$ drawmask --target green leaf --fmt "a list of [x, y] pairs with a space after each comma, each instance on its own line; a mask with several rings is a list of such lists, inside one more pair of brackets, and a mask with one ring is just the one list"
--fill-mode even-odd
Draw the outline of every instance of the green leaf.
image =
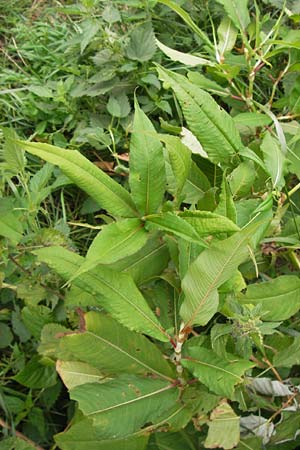
[[156, 50], [155, 36], [154, 35], [151, 23], [149, 22], [141, 25], [134, 29], [130, 37], [130, 41], [126, 49], [126, 51], [128, 58], [142, 62], [149, 61], [153, 56]]
[[224, 55], [226, 52], [230, 52], [233, 48], [235, 44], [237, 37], [237, 29], [233, 25], [231, 20], [227, 17], [223, 17], [217, 31], [219, 43], [218, 41], [218, 50], [220, 62], [224, 59]]
[[220, 163], [229, 164], [232, 158], [243, 146], [239, 135], [233, 120], [225, 110], [221, 109], [212, 96], [189, 81], [183, 76], [158, 67], [159, 78], [172, 88], [182, 108], [183, 113], [190, 129], [197, 138], [211, 161], [215, 163]]
[[22, 238], [23, 228], [22, 224], [20, 221], [20, 216], [19, 211], [13, 211], [13, 203], [7, 198], [2, 198], [0, 201], [0, 235], [7, 238], [15, 245], [19, 243]]
[[73, 280], [81, 274], [91, 270], [99, 264], [111, 264], [135, 253], [143, 247], [147, 241], [148, 235], [144, 228], [144, 224], [138, 219], [125, 219], [104, 226], [93, 241], [88, 251], [84, 262], [79, 269], [71, 278], [69, 282]]
[[100, 28], [100, 21], [95, 19], [86, 19], [86, 20], [82, 22], [80, 26], [81, 30], [81, 34], [80, 45], [81, 54], [83, 53], [85, 49], [93, 39], [94, 37], [97, 33]]
[[140, 212], [145, 215], [157, 212], [161, 204], [166, 187], [165, 168], [163, 149], [158, 137], [156, 136], [154, 126], [135, 101], [135, 113], [130, 148], [130, 171], [129, 180], [132, 196]]
[[5, 144], [4, 142], [3, 149], [4, 167], [10, 171], [14, 174], [19, 174], [17, 173], [23, 172], [26, 165], [26, 160], [24, 152], [20, 152], [17, 144], [13, 141], [18, 138], [18, 137], [14, 130], [7, 128], [2, 128], [3, 135], [5, 139]]
[[200, 199], [204, 197], [205, 193], [211, 188], [211, 186], [205, 174], [200, 170], [196, 164], [192, 160], [192, 162], [189, 174], [185, 184], [182, 190], [183, 203], [196, 204]]
[[300, 363], [300, 338], [298, 335], [294, 340], [294, 341], [291, 345], [276, 353], [273, 359], [273, 363], [275, 367], [292, 367], [295, 365], [299, 365]]
[[236, 211], [235, 206], [232, 195], [231, 189], [226, 177], [226, 175], [224, 172], [223, 179], [221, 188], [220, 199], [219, 203], [215, 211], [215, 213], [228, 218], [233, 222], [236, 223], [237, 218], [236, 215]]
[[37, 156], [53, 164], [58, 165], [63, 172], [79, 187], [85, 191], [89, 195], [102, 207], [112, 214], [117, 216], [128, 217], [137, 217], [137, 212], [129, 193], [120, 185], [114, 181], [106, 174], [83, 156], [77, 151], [65, 150], [48, 144], [17, 141], [20, 147], [32, 154]]
[[[149, 307], [146, 301], [128, 274], [115, 271], [103, 265], [99, 265], [96, 271], [92, 271], [81, 275], [75, 281], [76, 285], [82, 289], [96, 296], [99, 301], [99, 305], [103, 306], [109, 313], [121, 323], [131, 329], [142, 332], [163, 341], [168, 341], [169, 337]], [[35, 251], [38, 256], [39, 260], [46, 263], [55, 270], [67, 281], [75, 272], [78, 267], [78, 262], [83, 259], [75, 254], [66, 250], [61, 247], [50, 247]]]
[[55, 440], [61, 450], [136, 450], [144, 450], [147, 444], [148, 436], [135, 436], [124, 439], [103, 439], [101, 427], [97, 427], [93, 425], [93, 420], [86, 418], [79, 422], [75, 423], [68, 431], [55, 435]]
[[12, 378], [19, 383], [29, 388], [37, 389], [41, 389], [46, 388], [52, 386], [56, 383], [57, 379], [55, 368], [53, 364], [50, 360], [46, 361], [39, 356], [35, 355], [17, 375]]
[[53, 313], [49, 308], [43, 305], [30, 305], [26, 306], [22, 309], [21, 316], [22, 314], [22, 319], [26, 327], [31, 333], [35, 338], [40, 339], [41, 332], [44, 326], [45, 325], [54, 321]]
[[156, 228], [167, 232], [175, 235], [192, 242], [196, 242], [200, 244], [205, 247], [207, 247], [207, 245], [200, 237], [192, 225], [188, 223], [181, 218], [175, 214], [171, 212], [164, 213], [152, 215], [146, 217], [146, 226], [151, 229]]
[[248, 112], [250, 113], [242, 112], [244, 113], [240, 113], [233, 117], [233, 121], [234, 120], [236, 124], [238, 124], [250, 127], [261, 127], [269, 125], [272, 123], [272, 119], [268, 116], [264, 114], [260, 113]]
[[183, 218], [187, 222], [192, 225], [197, 232], [200, 236], [204, 236], [222, 233], [232, 233], [239, 230], [239, 228], [236, 224], [226, 217], [207, 211], [196, 211], [187, 210], [179, 213], [179, 217]]
[[237, 232], [232, 236], [227, 239], [215, 243], [209, 248], [203, 251], [200, 255], [190, 266], [182, 282], [182, 288], [185, 295], [185, 299], [181, 307], [180, 313], [184, 321], [186, 327], [193, 324], [202, 325], [206, 325], [216, 312], [218, 308], [219, 301], [217, 288], [227, 281], [233, 275], [240, 264], [246, 260], [249, 253], [248, 244], [253, 234], [259, 225], [255, 224], [248, 227], [241, 231]]
[[263, 320], [278, 321], [288, 319], [299, 311], [300, 307], [300, 280], [297, 276], [289, 275], [283, 275], [267, 282], [252, 284], [248, 286], [246, 294], [239, 294], [238, 301], [243, 304], [250, 304], [255, 305], [259, 304], [262, 306], [260, 313]]
[[173, 371], [171, 367], [165, 359], [159, 349], [141, 334], [130, 331], [111, 318], [102, 314], [95, 312], [90, 312], [85, 315], [85, 332], [68, 334], [60, 339], [59, 348], [59, 352], [60, 358], [65, 359], [64, 354], [68, 356], [73, 354], [73, 360], [77, 359], [90, 365], [98, 369], [105, 374], [119, 373], [125, 372], [139, 374], [146, 374], [150, 373], [172, 381]]
[[213, 352], [212, 350], [200, 347], [190, 347], [187, 352], [187, 356], [182, 359], [182, 365], [192, 372], [194, 376], [195, 376], [212, 391], [228, 398], [232, 398], [235, 389], [235, 385], [243, 382], [243, 373], [255, 365], [248, 361], [240, 359], [233, 355], [227, 354], [228, 359], [226, 360]]
[[177, 61], [187, 66], [191, 66], [192, 67], [201, 65], [214, 66], [215, 64], [211, 61], [207, 59], [186, 53], [181, 52], [173, 49], [165, 45], [157, 39], [156, 38], [156, 43], [160, 50], [173, 61]]
[[265, 136], [261, 145], [261, 149], [263, 153], [265, 165], [267, 170], [271, 177], [273, 184], [274, 188], [280, 189], [284, 186], [285, 182], [284, 177], [284, 171], [285, 157], [276, 139], [272, 137], [268, 131]]
[[107, 111], [114, 117], [120, 118], [124, 118], [128, 116], [130, 112], [130, 106], [127, 95], [124, 93], [122, 93], [117, 96], [111, 95], [110, 96], [108, 102], [106, 106], [107, 107]]
[[224, 400], [213, 410], [210, 417], [209, 428], [208, 434], [205, 441], [205, 448], [216, 448], [231, 449], [236, 446], [239, 442], [240, 438], [240, 429], [239, 418], [225, 400]]
[[228, 180], [231, 193], [232, 193], [233, 197], [237, 196], [242, 197], [251, 194], [251, 189], [256, 178], [256, 172], [253, 161], [246, 161], [238, 165], [231, 173]]
[[229, 17], [232, 21], [238, 30], [239, 29], [245, 31], [250, 22], [250, 18], [248, 10], [248, 0], [217, 0], [217, 2], [221, 4], [224, 8]]
[[88, 417], [91, 417], [95, 426], [102, 428], [102, 435], [103, 439], [116, 438], [122, 438], [140, 430], [147, 422], [153, 422], [177, 402], [178, 395], [178, 391], [176, 387], [161, 380], [155, 379], [137, 377], [133, 375], [125, 375], [121, 377], [103, 384], [90, 383], [76, 387], [70, 391], [70, 395], [71, 399], [78, 401], [80, 410]]
[[86, 363], [78, 361], [66, 361], [58, 360], [56, 365], [56, 369], [62, 380], [69, 390], [79, 385], [96, 382], [101, 382], [102, 380], [106, 380], [106, 378], [100, 371], [100, 370]]
[[39, 97], [46, 98], [53, 98], [54, 96], [53, 92], [46, 86], [40, 85], [31, 85], [26, 88], [31, 92], [32, 92]]
[[16, 437], [8, 437], [10, 438], [2, 439], [1, 442], [1, 450], [36, 450], [36, 446], [32, 443], [26, 441], [20, 438]]
[[4, 348], [10, 345], [13, 339], [13, 334], [12, 334], [10, 329], [9, 326], [1, 322], [0, 323], [0, 348]]

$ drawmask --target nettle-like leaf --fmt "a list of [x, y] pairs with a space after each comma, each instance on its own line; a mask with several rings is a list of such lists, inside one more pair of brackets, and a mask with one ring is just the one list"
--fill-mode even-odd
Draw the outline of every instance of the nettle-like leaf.
[[140, 108], [137, 102], [135, 102], [135, 114], [130, 149], [130, 169], [129, 182], [132, 196], [141, 214], [146, 215], [156, 213], [161, 204], [166, 187], [165, 164], [162, 146], [159, 139], [156, 135], [155, 130], [151, 122]]
[[171, 87], [179, 101], [184, 115], [190, 129], [198, 139], [211, 161], [215, 163], [223, 163], [229, 166], [232, 157], [242, 149], [243, 145], [233, 120], [226, 111], [220, 108], [211, 95], [192, 83], [184, 76], [171, 72], [160, 67], [157, 68], [161, 80], [165, 82], [165, 85]]
[[130, 195], [124, 188], [113, 180], [105, 173], [97, 167], [77, 151], [73, 150], [67, 150], [47, 144], [17, 141], [21, 148], [32, 154], [37, 156], [55, 165], [59, 166], [62, 171], [79, 187], [89, 195], [102, 207], [112, 214], [117, 216], [126, 217], [134, 217], [138, 216], [136, 208]]
[[151, 23], [149, 22], [141, 25], [134, 29], [130, 37], [130, 41], [126, 49], [127, 56], [131, 59], [143, 62], [150, 60], [154, 54], [156, 50], [155, 36], [154, 35]]
[[123, 375], [116, 379], [103, 384], [95, 383], [90, 383], [78, 386], [70, 391], [70, 395], [72, 399], [78, 401], [80, 410], [88, 417], [91, 417], [95, 426], [102, 430], [101, 434], [103, 439], [126, 437], [138, 431], [148, 422], [152, 422], [159, 418], [163, 413], [171, 408], [176, 402], [178, 398], [178, 389], [173, 385], [162, 380], [156, 379], [138, 377], [134, 375]]
[[58, 352], [60, 358], [70, 360], [70, 355], [73, 355], [72, 360], [78, 360], [89, 364], [99, 370], [104, 374], [122, 373], [147, 374], [151, 374], [172, 381], [174, 373], [172, 368], [163, 356], [159, 349], [145, 337], [141, 334], [130, 331], [111, 318], [102, 314], [95, 312], [90, 312], [85, 314], [84, 319], [85, 322], [84, 331], [80, 332], [69, 333], [60, 338]]
[[[96, 297], [99, 302], [99, 306], [103, 306], [109, 313], [121, 323], [130, 329], [142, 332], [163, 341], [168, 341], [169, 337], [148, 305], [141, 293], [136, 286], [131, 276], [123, 272], [118, 272], [104, 265], [99, 265], [96, 271], [87, 272], [76, 278], [76, 285], [80, 288]], [[61, 247], [51, 247], [42, 249], [36, 251], [39, 260], [45, 262], [67, 281], [79, 268], [83, 258]]]
[[243, 374], [252, 367], [255, 365], [247, 360], [238, 359], [236, 356], [227, 354], [227, 360], [219, 356], [211, 350], [201, 347], [189, 347], [182, 361], [182, 365], [185, 367], [214, 393], [224, 396], [228, 398], [232, 398], [234, 391], [235, 385], [243, 382]]
[[95, 238], [90, 246], [86, 256], [86, 259], [80, 268], [72, 277], [69, 281], [71, 281], [79, 275], [88, 271], [100, 264], [111, 264], [135, 253], [144, 246], [148, 238], [148, 234], [144, 228], [144, 223], [137, 219], [125, 219], [104, 226]]
[[254, 224], [236, 233], [228, 239], [217, 242], [207, 249], [203, 251], [200, 255], [190, 266], [185, 276], [182, 281], [182, 287], [185, 297], [184, 301], [181, 307], [180, 313], [187, 327], [194, 324], [201, 325], [205, 325], [211, 319], [218, 309], [218, 287], [224, 283], [233, 275], [240, 264], [245, 261], [249, 253], [248, 246], [252, 235], [261, 224]]
[[239, 294], [238, 301], [243, 304], [261, 305], [260, 313], [263, 320], [268, 320], [272, 321], [285, 320], [289, 318], [298, 312], [300, 308], [300, 279], [294, 275], [283, 275], [267, 282], [263, 282], [249, 285], [245, 294]]

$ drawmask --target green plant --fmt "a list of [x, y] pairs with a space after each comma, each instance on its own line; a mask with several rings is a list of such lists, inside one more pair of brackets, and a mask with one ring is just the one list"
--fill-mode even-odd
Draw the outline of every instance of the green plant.
[[[189, 127], [202, 144], [201, 155], [192, 155], [190, 134], [184, 144], [179, 136], [158, 133], [136, 102], [130, 149], [129, 192], [77, 152], [39, 143], [14, 141], [22, 149], [60, 167], [67, 177], [96, 201], [114, 220], [104, 226], [91, 245], [85, 258], [63, 247], [52, 246], [32, 251], [40, 263], [45, 263], [57, 272], [70, 287], [64, 304], [68, 308], [79, 308], [79, 329], [71, 330], [52, 322], [43, 327], [39, 353], [56, 361], [57, 370], [78, 407], [69, 430], [56, 436], [56, 442], [61, 449], [108, 448], [138, 449], [153, 448], [180, 443], [194, 449], [201, 445], [208, 447], [261, 446], [260, 442], [280, 442], [281, 424], [277, 425], [278, 433], [273, 436], [274, 420], [280, 413], [287, 424], [295, 417], [277, 402], [277, 396], [287, 396], [289, 404], [298, 393], [291, 381], [288, 387], [281, 382], [280, 367], [291, 367], [289, 356], [297, 344], [297, 338], [290, 338], [281, 325], [300, 309], [299, 278], [293, 275], [283, 275], [277, 279], [251, 285], [242, 293], [254, 275], [265, 276], [256, 248], [265, 236], [285, 242], [277, 225], [287, 211], [279, 192], [285, 185], [286, 159], [276, 139], [267, 130], [261, 144], [262, 157], [244, 146], [232, 118], [216, 104], [212, 97], [184, 77], [158, 67], [159, 78], [175, 92]], [[271, 370], [277, 378], [274, 397], [268, 401], [260, 395], [273, 384], [267, 388], [262, 375]], [[247, 410], [258, 411], [262, 408], [266, 411], [267, 417], [244, 415]], [[280, 307], [283, 298], [291, 296], [292, 291], [297, 293], [290, 301], [289, 310]], [[245, 430], [251, 430], [253, 437], [245, 432], [240, 438], [239, 415]], [[264, 187], [259, 194], [251, 195], [252, 186]], [[225, 420], [227, 433], [219, 433]], [[270, 156], [274, 150], [281, 156], [275, 159]]]

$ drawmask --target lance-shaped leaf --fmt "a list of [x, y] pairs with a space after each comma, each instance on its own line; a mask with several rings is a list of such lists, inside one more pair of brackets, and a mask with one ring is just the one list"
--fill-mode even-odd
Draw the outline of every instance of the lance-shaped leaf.
[[188, 349], [187, 354], [182, 360], [182, 365], [188, 369], [195, 376], [212, 391], [217, 394], [224, 396], [228, 398], [232, 398], [235, 386], [243, 381], [242, 375], [243, 377], [244, 372], [255, 365], [249, 361], [240, 359], [233, 355], [228, 354], [228, 359], [219, 356], [211, 350], [201, 347], [192, 347]]
[[76, 423], [65, 432], [60, 433], [55, 436], [55, 440], [61, 450], [137, 450], [145, 450], [148, 440], [148, 436], [143, 435], [139, 436], [133, 436], [123, 439], [103, 439], [101, 427], [94, 426], [92, 418], [85, 418], [84, 419]]
[[201, 57], [186, 53], [181, 52], [173, 49], [165, 45], [157, 39], [156, 38], [156, 43], [160, 50], [173, 61], [178, 61], [185, 65], [190, 66], [192, 67], [201, 65], [214, 66], [215, 64], [211, 61], [207, 59]]
[[86, 363], [78, 361], [68, 361], [58, 360], [56, 364], [56, 369], [61, 378], [63, 382], [69, 390], [77, 386], [82, 384], [100, 382], [107, 381], [107, 379], [100, 371], [100, 370]]
[[71, 281], [81, 274], [90, 270], [97, 266], [99, 264], [110, 264], [135, 253], [143, 247], [147, 240], [148, 234], [144, 228], [144, 224], [138, 219], [124, 219], [104, 226], [93, 241], [87, 253], [85, 261], [80, 268], [69, 281]]
[[191, 211], [187, 210], [179, 213], [179, 217], [183, 218], [186, 222], [190, 223], [200, 236], [210, 235], [222, 233], [232, 233], [240, 230], [236, 224], [226, 217], [207, 211]]
[[219, 107], [219, 106], [209, 94], [191, 82], [184, 76], [171, 72], [160, 67], [158, 67], [159, 78], [172, 88], [182, 108], [183, 113], [190, 129], [198, 139], [209, 158], [212, 162], [229, 164], [231, 159], [243, 146], [234, 122], [227, 112]]
[[231, 51], [235, 44], [237, 36], [237, 30], [230, 19], [228, 17], [224, 17], [221, 22], [218, 28], [217, 32], [219, 41], [218, 44], [218, 50], [220, 62], [222, 62], [223, 57], [224, 59], [224, 54]]
[[146, 226], [151, 229], [154, 228], [165, 231], [175, 235], [192, 242], [196, 242], [200, 244], [205, 247], [208, 245], [200, 237], [197, 232], [193, 227], [193, 226], [175, 214], [171, 212], [167, 212], [165, 213], [151, 215], [146, 217]]
[[[94, 295], [99, 301], [99, 305], [104, 307], [111, 315], [121, 323], [130, 329], [142, 332], [163, 341], [168, 341], [169, 337], [148, 305], [141, 293], [136, 286], [130, 275], [124, 273], [120, 273], [103, 265], [97, 267], [97, 270], [85, 273], [80, 276], [76, 279], [76, 285], [82, 289]], [[67, 281], [74, 274], [74, 270], [78, 269], [78, 258], [83, 259], [61, 247], [50, 247], [35, 251], [38, 256], [39, 260], [45, 262]]]
[[217, 288], [227, 281], [233, 275], [240, 264], [245, 261], [249, 253], [248, 249], [248, 245], [252, 235], [260, 224], [253, 224], [241, 231], [236, 233], [228, 239], [220, 241], [214, 244], [208, 249], [204, 250], [194, 262], [190, 266], [182, 282], [182, 288], [185, 295], [185, 299], [181, 307], [180, 313], [187, 327], [193, 324], [204, 325], [211, 319], [218, 309], [218, 292]]
[[122, 438], [140, 430], [147, 422], [153, 422], [174, 405], [178, 398], [178, 389], [171, 384], [162, 380], [147, 378], [143, 378], [132, 375], [125, 375], [116, 379], [103, 384], [94, 383], [78, 386], [70, 391], [70, 395], [71, 399], [78, 401], [80, 410], [87, 416], [92, 418], [95, 426], [102, 428], [102, 435], [103, 439], [116, 438]]
[[221, 189], [220, 198], [219, 204], [215, 210], [216, 213], [225, 217], [228, 217], [231, 221], [236, 222], [236, 211], [230, 187], [228, 182], [226, 178], [226, 174], [224, 173]]
[[226, 401], [222, 401], [212, 412], [210, 418], [208, 435], [205, 441], [205, 448], [216, 448], [231, 449], [236, 446], [239, 442], [240, 438], [240, 419]]
[[261, 313], [262, 320], [272, 320], [270, 321], [286, 320], [299, 311], [300, 307], [300, 280], [297, 276], [289, 275], [283, 275], [267, 282], [253, 284], [248, 286], [246, 294], [239, 294], [238, 299], [240, 303], [258, 305], [256, 304], [261, 304], [262, 308]]
[[229, 17], [237, 28], [243, 31], [246, 29], [250, 22], [250, 18], [248, 10], [248, 0], [217, 0], [224, 8]]
[[280, 189], [284, 186], [285, 182], [284, 177], [285, 156], [282, 151], [276, 139], [272, 137], [269, 131], [265, 136], [262, 143], [261, 148], [264, 158], [265, 165], [269, 174], [270, 174], [274, 187]]
[[82, 332], [76, 332], [68, 334], [59, 339], [59, 355], [63, 360], [66, 353], [68, 360], [70, 354], [74, 356], [74, 359], [87, 363], [98, 369], [105, 374], [109, 374], [123, 372], [139, 374], [145, 374], [149, 373], [172, 381], [173, 374], [173, 370], [158, 348], [145, 337], [141, 334], [130, 331], [111, 318], [102, 314], [95, 312], [90, 312], [84, 315], [85, 323], [85, 330]]
[[102, 207], [112, 214], [117, 216], [126, 217], [136, 217], [138, 213], [130, 195], [122, 186], [114, 181], [105, 173], [77, 151], [71, 150], [67, 150], [48, 144], [17, 141], [22, 149], [45, 160], [46, 161], [58, 166], [73, 182], [90, 196]]
[[166, 187], [165, 162], [164, 161], [163, 148], [155, 132], [155, 130], [151, 122], [140, 108], [137, 102], [135, 102], [135, 113], [130, 148], [130, 169], [129, 182], [132, 196], [141, 214], [145, 215], [157, 212], [162, 202]]

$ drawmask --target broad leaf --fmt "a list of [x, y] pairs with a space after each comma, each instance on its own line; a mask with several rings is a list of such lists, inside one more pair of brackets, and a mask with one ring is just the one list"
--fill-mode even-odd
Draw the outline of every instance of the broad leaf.
[[138, 214], [129, 193], [120, 185], [114, 181], [106, 174], [83, 156], [77, 151], [66, 150], [47, 144], [18, 141], [20, 147], [30, 153], [58, 166], [76, 185], [82, 189], [96, 201], [102, 207], [112, 214], [117, 216], [128, 217], [136, 217]]
[[94, 425], [102, 429], [102, 435], [103, 439], [116, 438], [122, 438], [140, 430], [147, 422], [153, 422], [177, 402], [178, 395], [178, 391], [176, 387], [161, 380], [148, 378], [143, 378], [132, 375], [125, 375], [121, 377], [103, 384], [95, 383], [90, 383], [78, 386], [70, 391], [70, 395], [71, 399], [78, 401], [80, 410], [87, 416], [92, 418]]
[[222, 233], [232, 233], [239, 230], [239, 228], [236, 224], [226, 217], [207, 211], [193, 211], [188, 210], [179, 213], [179, 217], [183, 218], [186, 222], [190, 223], [200, 236], [204, 236]]
[[299, 311], [300, 307], [300, 280], [297, 276], [289, 275], [283, 275], [267, 282], [252, 284], [248, 286], [246, 294], [240, 294], [238, 297], [239, 302], [243, 304], [251, 304], [255, 305], [259, 304], [262, 306], [261, 313], [262, 320], [279, 321], [288, 319]]
[[245, 31], [250, 22], [250, 18], [248, 10], [248, 0], [217, 0], [224, 8], [229, 17], [237, 28], [243, 31]]
[[140, 108], [137, 102], [135, 102], [135, 113], [130, 148], [130, 171], [129, 180], [132, 196], [141, 214], [145, 215], [157, 212], [161, 204], [166, 187], [165, 164], [162, 146], [158, 138], [155, 134], [155, 130], [151, 122]]
[[272, 137], [268, 131], [265, 136], [262, 143], [261, 148], [264, 158], [265, 165], [269, 174], [270, 174], [274, 187], [280, 189], [284, 186], [285, 182], [284, 177], [284, 173], [285, 157], [276, 139]]
[[[76, 285], [82, 289], [96, 296], [99, 301], [99, 305], [103, 306], [109, 313], [121, 323], [130, 329], [142, 332], [163, 341], [168, 341], [169, 337], [162, 327], [139, 290], [138, 290], [131, 277], [125, 273], [120, 273], [103, 265], [98, 267], [97, 270], [85, 273], [80, 276], [76, 279]], [[55, 270], [67, 281], [74, 273], [78, 267], [78, 261], [83, 259], [75, 254], [66, 250], [61, 247], [50, 247], [35, 251], [38, 256], [39, 260], [46, 263]]]
[[171, 367], [157, 347], [141, 334], [130, 331], [111, 318], [102, 314], [94, 312], [90, 312], [85, 315], [85, 330], [82, 332], [76, 332], [65, 335], [60, 339], [59, 348], [59, 354], [62, 359], [70, 354], [76, 359], [89, 364], [102, 372], [100, 373], [109, 374], [123, 372], [139, 374], [145, 374], [149, 373], [172, 381], [173, 371]]
[[186, 355], [182, 360], [182, 365], [192, 372], [194, 376], [195, 376], [212, 391], [228, 398], [232, 398], [234, 391], [235, 385], [243, 382], [243, 375], [245, 371], [251, 368], [254, 364], [248, 361], [237, 358], [236, 356], [227, 354], [228, 359], [219, 356], [211, 350], [197, 346], [189, 348]]
[[182, 282], [182, 288], [185, 295], [185, 299], [181, 307], [180, 313], [187, 327], [193, 324], [204, 325], [211, 319], [218, 309], [218, 293], [217, 288], [227, 281], [234, 273], [240, 264], [245, 261], [248, 255], [248, 245], [252, 235], [259, 225], [255, 224], [248, 227], [225, 240], [213, 244], [210, 248], [203, 251], [200, 255], [190, 266]]
[[238, 197], [247, 196], [251, 193], [251, 189], [256, 178], [256, 172], [253, 161], [245, 161], [247, 162], [242, 162], [239, 166], [232, 171], [228, 179], [231, 192], [234, 197]]
[[127, 56], [131, 59], [136, 60], [142, 62], [150, 60], [153, 56], [156, 50], [155, 36], [154, 35], [151, 23], [149, 22], [141, 25], [134, 29], [130, 37], [130, 41], [126, 49]]
[[66, 432], [60, 433], [55, 436], [55, 440], [61, 450], [137, 450], [144, 450], [147, 444], [148, 436], [135, 436], [124, 439], [103, 439], [101, 427], [97, 427], [93, 425], [93, 421], [89, 418], [86, 418], [78, 422], [77, 422], [69, 429]]
[[145, 225], [138, 219], [124, 219], [104, 226], [93, 241], [87, 253], [85, 261], [77, 272], [73, 276], [69, 282], [81, 274], [90, 270], [97, 266], [99, 264], [110, 264], [135, 253], [143, 247], [147, 240], [148, 234], [143, 227]]
[[215, 163], [220, 163], [229, 164], [232, 158], [243, 146], [241, 140], [234, 123], [233, 119], [222, 109], [218, 105], [210, 95], [183, 76], [158, 67], [159, 78], [172, 88], [182, 107], [183, 113], [190, 129], [199, 140], [210, 160]]
[[300, 338], [298, 335], [294, 340], [294, 342], [289, 346], [275, 354], [274, 358], [273, 359], [273, 363], [275, 367], [292, 367], [295, 365], [300, 365]]
[[146, 226], [151, 229], [156, 228], [167, 232], [175, 235], [192, 242], [197, 242], [207, 248], [207, 244], [200, 237], [197, 232], [192, 225], [188, 223], [181, 218], [175, 214], [170, 212], [152, 215], [146, 217]]
[[66, 361], [58, 360], [56, 365], [56, 369], [62, 380], [69, 390], [79, 385], [89, 383], [93, 383], [97, 382], [106, 381], [106, 377], [100, 372], [100, 370], [86, 363], [78, 361]]
[[205, 441], [205, 448], [216, 448], [231, 449], [236, 446], [239, 442], [240, 438], [240, 426], [239, 421], [240, 419], [226, 401], [222, 401], [212, 412], [210, 418], [208, 435]]
[[52, 386], [57, 382], [57, 377], [54, 365], [52, 361], [48, 360], [43, 361], [41, 357], [35, 354], [31, 359], [19, 373], [13, 377], [14, 380], [23, 385], [30, 388], [35, 389], [44, 389], [47, 387]]

